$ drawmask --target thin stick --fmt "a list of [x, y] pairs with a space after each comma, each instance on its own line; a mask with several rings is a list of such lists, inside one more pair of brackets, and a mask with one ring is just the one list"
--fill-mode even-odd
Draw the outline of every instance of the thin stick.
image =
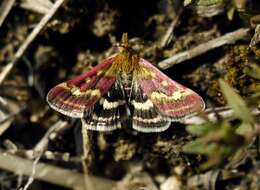
[[16, 63], [22, 56], [32, 42], [37, 36], [44, 27], [53, 16], [65, 0], [57, 0], [49, 11], [41, 20], [38, 24], [28, 36], [24, 42], [17, 51], [12, 61], [7, 64], [3, 69], [1, 74], [0, 75], [0, 86], [4, 80], [10, 72]]
[[220, 37], [209, 41], [205, 43], [199, 45], [191, 49], [177, 54], [158, 63], [158, 67], [162, 69], [166, 69], [172, 66], [177, 64], [195, 57], [200, 55], [208, 51], [227, 44], [231, 44], [238, 40], [244, 39], [244, 38], [248, 36], [249, 32], [249, 29], [247, 28], [243, 28], [226, 34]]
[[35, 160], [33, 161], [31, 174], [28, 179], [24, 187], [19, 189], [23, 190], [27, 190], [33, 182], [35, 178], [36, 169], [37, 165], [38, 164], [43, 153], [43, 151], [41, 151], [37, 156]]
[[[34, 178], [40, 180], [54, 184], [71, 189], [84, 190], [84, 179], [83, 175], [75, 171], [69, 170], [43, 163], [39, 163], [36, 165]], [[33, 165], [33, 161], [21, 158], [16, 156], [12, 156], [7, 154], [0, 153], [0, 168], [6, 170], [11, 171], [15, 173], [30, 176], [31, 174]], [[90, 176], [89, 177], [94, 185], [96, 190], [105, 190], [103, 189], [109, 190], [113, 189], [116, 185], [114, 181], [98, 177]], [[89, 188], [85, 190], [90, 190]]]
[[58, 121], [53, 125], [52, 125], [41, 139], [35, 146], [33, 150], [33, 153], [36, 154], [39, 152], [43, 152], [48, 149], [47, 148], [49, 143], [49, 138], [52, 133], [59, 133], [59, 132], [64, 130], [64, 129], [68, 124], [67, 122], [59, 120], [60, 121]]
[[0, 12], [0, 27], [1, 27], [4, 21], [11, 10], [15, 2], [15, 0], [5, 0], [1, 3]]
[[49, 142], [49, 137], [53, 132], [57, 132], [64, 129], [64, 128], [67, 124], [67, 122], [59, 121], [53, 125], [45, 134], [43, 138], [38, 142], [34, 148], [33, 155], [34, 160], [33, 163], [32, 172], [27, 182], [22, 190], [27, 190], [32, 183], [33, 183], [35, 176], [36, 171], [36, 167], [39, 162], [39, 161], [43, 154], [46, 150], [48, 146]]

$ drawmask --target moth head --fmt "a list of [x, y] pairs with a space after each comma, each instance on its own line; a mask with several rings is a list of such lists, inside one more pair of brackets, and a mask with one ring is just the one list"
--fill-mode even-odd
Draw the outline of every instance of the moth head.
[[119, 50], [119, 53], [122, 54], [126, 54], [133, 53], [133, 50], [129, 44], [128, 35], [127, 33], [123, 33], [122, 35], [121, 42], [117, 45]]
[[122, 42], [118, 44], [119, 49], [119, 53], [117, 55], [115, 59], [115, 64], [114, 64], [117, 69], [117, 70], [122, 71], [126, 73], [132, 72], [133, 70], [137, 69], [139, 60], [139, 55], [133, 50], [129, 44], [128, 38], [128, 34], [127, 33], [123, 33], [121, 41]]

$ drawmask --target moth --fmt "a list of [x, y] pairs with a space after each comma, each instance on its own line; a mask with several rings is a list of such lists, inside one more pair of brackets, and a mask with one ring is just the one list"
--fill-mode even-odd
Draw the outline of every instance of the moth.
[[67, 116], [75, 118], [81, 118], [83, 127], [89, 130], [108, 131], [126, 127], [129, 122], [133, 129], [142, 132], [160, 132], [166, 130], [170, 125], [172, 121], [180, 121], [202, 111], [205, 106], [203, 99], [196, 93], [190, 89], [176, 82], [168, 77], [146, 60], [138, 56], [129, 45], [126, 32], [122, 37], [118, 53], [107, 58], [101, 63], [84, 73], [58, 85], [51, 89], [47, 95], [47, 101], [51, 108]]

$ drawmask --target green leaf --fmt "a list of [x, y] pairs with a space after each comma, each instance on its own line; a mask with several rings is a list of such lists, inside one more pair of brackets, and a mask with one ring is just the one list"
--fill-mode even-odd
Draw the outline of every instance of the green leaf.
[[204, 123], [206, 124], [196, 125], [190, 125], [186, 127], [186, 130], [191, 134], [195, 136], [201, 136], [205, 135], [210, 132], [214, 130], [216, 130], [216, 126], [212, 123]]
[[254, 128], [253, 127], [251, 123], [246, 122], [242, 122], [240, 126], [237, 128], [236, 133], [242, 135], [252, 132]]
[[204, 148], [204, 146], [201, 141], [197, 140], [196, 140], [194, 141], [193, 141], [183, 146], [182, 151], [188, 153], [195, 154], [201, 152], [202, 152], [202, 151]]
[[234, 16], [235, 10], [235, 9], [236, 8], [232, 7], [228, 9], [227, 14], [229, 20], [232, 21]]
[[250, 123], [253, 123], [253, 118], [249, 109], [244, 101], [241, 96], [238, 95], [233, 88], [230, 87], [223, 79], [219, 79], [219, 81], [220, 87], [224, 96], [227, 101], [228, 105], [233, 109], [234, 113], [234, 115], [242, 120], [242, 121]]
[[254, 99], [256, 99], [260, 98], [260, 92], [256, 92], [253, 94], [252, 95], [251, 97]]
[[215, 154], [216, 152], [217, 144], [213, 143], [206, 145], [205, 144], [202, 140], [196, 140], [194, 141], [189, 143], [183, 146], [182, 151], [187, 153], [194, 154], [205, 154], [203, 155], [211, 154]]
[[243, 72], [253, 78], [260, 80], [260, 67], [254, 64], [252, 64], [250, 69], [249, 67], [244, 68]]

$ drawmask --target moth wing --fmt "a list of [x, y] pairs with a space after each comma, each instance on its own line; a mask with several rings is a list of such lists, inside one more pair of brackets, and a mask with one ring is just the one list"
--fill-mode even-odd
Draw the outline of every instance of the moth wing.
[[106, 59], [100, 64], [99, 64], [88, 71], [67, 81], [60, 84], [51, 89], [47, 95], [47, 101], [50, 106], [55, 110], [65, 115], [76, 118], [82, 118], [86, 112], [88, 112], [92, 110], [94, 106], [101, 98], [112, 86], [115, 82], [116, 78], [113, 76], [106, 76], [106, 73], [109, 69], [114, 60], [114, 56]]
[[132, 124], [134, 129], [141, 132], [148, 132], [146, 133], [155, 132], [160, 132], [166, 130], [170, 125], [170, 121], [169, 121], [161, 115], [160, 114], [156, 109], [156, 108], [149, 98], [146, 96], [140, 88], [135, 88], [137, 89], [135, 93], [134, 97], [131, 101], [131, 105], [133, 106], [133, 115]]
[[167, 118], [172, 121], [177, 121], [182, 120], [195, 114], [200, 112], [205, 109], [205, 104], [202, 98], [196, 93], [190, 89], [176, 82], [168, 77], [158, 69], [150, 63], [144, 59], [140, 59], [140, 64], [142, 67], [142, 71], [143, 75], [138, 78], [138, 84], [151, 101], [161, 115]]
[[111, 88], [95, 105], [91, 113], [92, 114], [87, 115], [83, 118], [82, 119], [83, 123], [83, 127], [90, 130], [105, 131], [109, 131], [114, 130], [118, 128], [121, 128], [121, 121], [124, 115], [126, 115], [126, 101], [120, 88], [119, 87], [117, 81]]

